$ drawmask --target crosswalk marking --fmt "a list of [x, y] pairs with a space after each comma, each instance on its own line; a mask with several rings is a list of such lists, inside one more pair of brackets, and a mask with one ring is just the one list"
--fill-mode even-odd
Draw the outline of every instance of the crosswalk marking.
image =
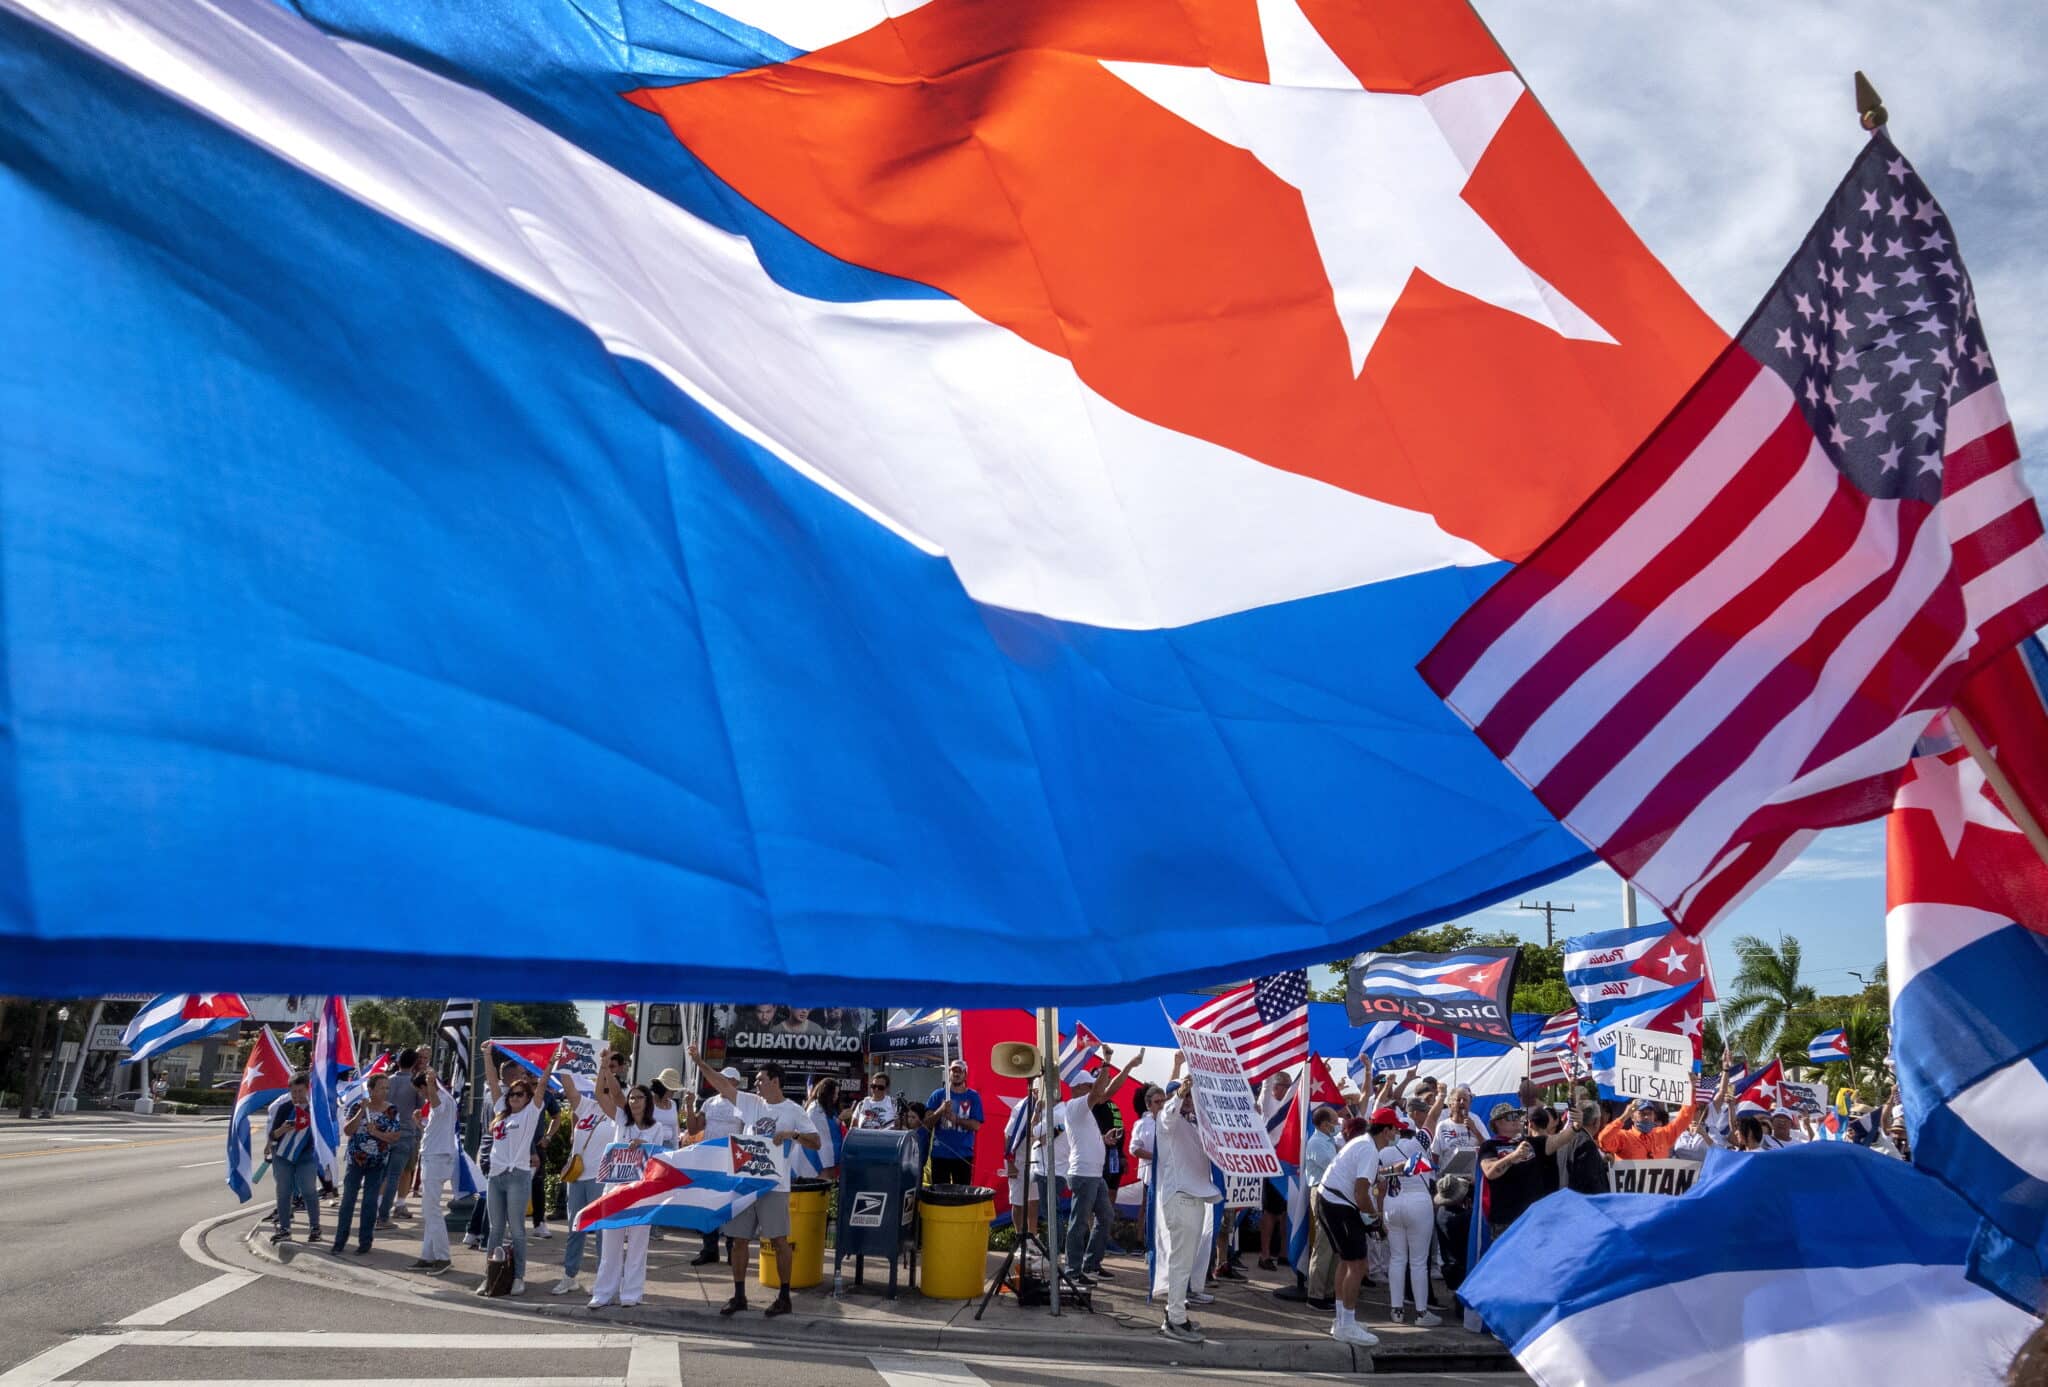
[[117, 1322], [120, 1326], [156, 1326], [165, 1325], [259, 1279], [255, 1273], [227, 1272], [213, 1278], [196, 1287], [138, 1311]]
[[868, 1354], [868, 1361], [888, 1387], [982, 1387], [983, 1379], [964, 1362], [950, 1359], [883, 1354]]

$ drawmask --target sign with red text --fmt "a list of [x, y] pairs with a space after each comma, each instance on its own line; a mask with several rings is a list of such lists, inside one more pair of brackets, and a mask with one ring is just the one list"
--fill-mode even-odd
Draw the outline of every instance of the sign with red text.
[[1278, 1177], [1283, 1170], [1273, 1148], [1253, 1089], [1248, 1081], [1231, 1037], [1177, 1025], [1172, 1026], [1185, 1063], [1188, 1081], [1193, 1084], [1196, 1113], [1203, 1146], [1210, 1159], [1225, 1176]]

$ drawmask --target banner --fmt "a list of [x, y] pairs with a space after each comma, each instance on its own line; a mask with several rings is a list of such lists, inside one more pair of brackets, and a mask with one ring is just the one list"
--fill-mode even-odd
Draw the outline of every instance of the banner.
[[675, 1149], [664, 1144], [646, 1143], [614, 1143], [606, 1148], [600, 1158], [595, 1178], [601, 1184], [629, 1184], [639, 1179], [649, 1158]]
[[1614, 1061], [1612, 1088], [1619, 1099], [1655, 1102], [1674, 1113], [1693, 1099], [1694, 1065], [1690, 1038], [1626, 1025], [1614, 1028]]
[[1779, 1084], [1780, 1106], [1795, 1117], [1806, 1116], [1818, 1119], [1824, 1116], [1829, 1109], [1827, 1089], [1823, 1083], [1783, 1080]]
[[1614, 1194], [1631, 1193], [1666, 1195], [1683, 1195], [1690, 1191], [1702, 1167], [1701, 1162], [1678, 1159], [1645, 1159], [1641, 1160], [1615, 1160], [1610, 1167]]
[[749, 1080], [758, 1065], [775, 1060], [791, 1072], [850, 1077], [861, 1069], [865, 1037], [871, 1025], [871, 1012], [863, 1008], [807, 1008], [772, 1004], [718, 1005], [706, 1008], [705, 1060], [714, 1068], [736, 1065]]
[[1224, 1194], [1223, 1206], [1226, 1211], [1259, 1208], [1263, 1207], [1263, 1192], [1267, 1181], [1256, 1175], [1230, 1173], [1223, 1178]]
[[1474, 948], [1447, 953], [1371, 953], [1360, 955], [1348, 969], [1346, 1005], [1354, 1027], [1392, 1020], [1417, 1022], [1477, 1040], [1512, 1045], [1518, 1043], [1509, 1010], [1520, 947]]
[[1188, 1080], [1193, 1084], [1196, 1112], [1202, 1143], [1212, 1163], [1227, 1176], [1277, 1177], [1283, 1172], [1231, 1037], [1174, 1024], [1172, 1028], [1186, 1064]]

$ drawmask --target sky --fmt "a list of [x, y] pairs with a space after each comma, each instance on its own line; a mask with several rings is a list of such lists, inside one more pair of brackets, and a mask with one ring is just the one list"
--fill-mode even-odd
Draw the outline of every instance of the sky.
[[[1888, 108], [1890, 135], [1944, 206], [1969, 271], [2036, 492], [2048, 484], [2048, 321], [2032, 316], [2048, 279], [2039, 250], [2048, 240], [2048, 108], [2037, 95], [2048, 60], [2048, 10], [2024, 6], [1865, 1], [1854, 6], [1724, 0], [1712, 5], [1668, 5], [1639, 0], [1476, 0], [1476, 7], [1548, 113], [1637, 233], [1725, 330], [1737, 330], [1774, 279], [1866, 138], [1855, 120], [1852, 72], [1865, 70]], [[1884, 955], [1883, 833], [1875, 824], [1825, 833], [1777, 880], [1763, 888], [1708, 937], [1717, 982], [1734, 977], [1732, 942], [1740, 934], [1796, 936], [1805, 948], [1807, 979], [1823, 993], [1859, 991], [1851, 969], [1868, 975]], [[1522, 896], [1578, 905], [1573, 932], [1620, 925], [1622, 883], [1602, 866]], [[1543, 918], [1508, 903], [1465, 918], [1480, 928], [1519, 928], [1540, 943]]]

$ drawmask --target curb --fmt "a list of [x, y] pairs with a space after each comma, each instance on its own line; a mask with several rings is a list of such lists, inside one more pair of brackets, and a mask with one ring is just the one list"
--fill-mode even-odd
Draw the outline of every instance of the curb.
[[[282, 1256], [275, 1245], [252, 1237], [260, 1212], [237, 1212], [204, 1226], [196, 1239], [214, 1261], [229, 1262], [246, 1257], [270, 1274], [497, 1315], [516, 1315], [562, 1323], [687, 1335], [730, 1343], [735, 1339], [821, 1349], [935, 1352], [964, 1357], [1035, 1359], [1161, 1368], [1275, 1370], [1303, 1373], [1373, 1372], [1375, 1350], [1304, 1336], [1218, 1339], [1195, 1345], [1175, 1343], [1155, 1335], [1066, 1333], [1050, 1330], [1019, 1331], [950, 1324], [896, 1325], [792, 1315], [771, 1322], [755, 1317], [742, 1329], [713, 1311], [662, 1307], [609, 1308], [599, 1313], [561, 1302], [485, 1301], [435, 1279], [402, 1276], [362, 1265], [336, 1261], [323, 1254]], [[205, 1246], [225, 1235], [232, 1237], [236, 1250]], [[230, 1230], [237, 1216], [251, 1220], [249, 1230]]]

